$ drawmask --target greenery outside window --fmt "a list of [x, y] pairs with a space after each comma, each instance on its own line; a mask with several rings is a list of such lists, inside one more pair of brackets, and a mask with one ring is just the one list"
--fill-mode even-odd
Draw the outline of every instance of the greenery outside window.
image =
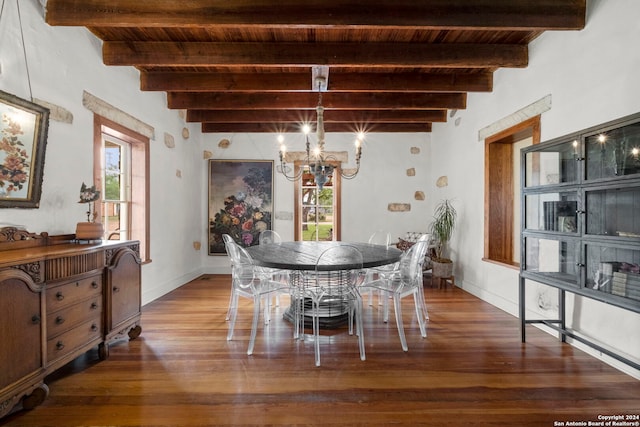
[[129, 238], [130, 230], [131, 184], [131, 173], [130, 160], [131, 154], [130, 145], [107, 134], [103, 134], [103, 158], [104, 162], [102, 166], [103, 182], [102, 195], [102, 222], [105, 228], [108, 240], [125, 240]]
[[296, 163], [296, 172], [301, 167], [305, 168], [301, 177], [295, 184], [295, 241], [327, 241], [340, 239], [340, 175], [338, 170], [336, 169], [331, 180], [324, 184], [323, 188], [319, 189], [312, 174], [307, 167]]

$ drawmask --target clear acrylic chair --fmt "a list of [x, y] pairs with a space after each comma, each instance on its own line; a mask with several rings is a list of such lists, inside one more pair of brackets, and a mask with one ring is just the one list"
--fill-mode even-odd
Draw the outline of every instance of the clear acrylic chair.
[[[422, 310], [425, 320], [429, 320], [428, 310], [427, 310], [425, 297], [424, 292], [424, 282], [423, 284], [424, 275], [427, 271], [432, 270], [430, 256], [429, 258], [428, 252], [431, 245], [431, 234], [423, 234], [418, 241], [423, 241], [427, 242], [424, 257], [424, 262], [422, 266], [422, 278], [421, 280], [422, 284], [419, 288], [419, 299], [422, 305]], [[429, 266], [425, 265], [429, 262]], [[432, 284], [432, 278], [431, 281]]]
[[[276, 231], [272, 230], [265, 230], [259, 233], [259, 245], [272, 244], [278, 244], [282, 243], [282, 238]], [[285, 270], [262, 267], [264, 274], [271, 274], [273, 280], [280, 281], [287, 284], [289, 272]], [[280, 304], [280, 293], [274, 294], [275, 304], [277, 308]]]
[[[428, 241], [422, 240], [417, 242], [403, 254], [397, 266], [394, 270], [380, 274], [378, 279], [364, 283], [362, 287], [367, 290], [372, 289], [377, 290], [392, 297], [394, 304], [394, 309], [397, 327], [402, 347], [404, 351], [408, 351], [404, 328], [402, 312], [401, 308], [402, 298], [409, 296], [413, 296], [418, 323], [422, 337], [426, 337], [426, 332], [425, 315], [423, 312], [425, 306], [424, 299], [420, 300], [422, 293], [422, 269], [428, 245]], [[384, 321], [388, 322], [388, 298], [384, 298]]]
[[276, 231], [272, 230], [265, 230], [259, 233], [259, 244], [268, 244], [273, 243], [277, 244], [282, 243], [282, 239], [281, 237]]
[[[236, 243], [232, 237], [228, 234], [223, 234], [223, 239], [225, 243], [225, 248], [231, 263], [232, 271], [233, 273], [234, 261], [237, 262], [238, 256], [237, 244], [228, 246], [227, 243]], [[288, 293], [288, 276], [282, 272], [278, 270], [280, 275], [276, 280], [282, 282], [283, 288], [274, 294], [274, 297], [276, 301], [276, 305], [279, 305], [279, 295], [282, 293]], [[230, 320], [230, 317], [233, 306], [233, 292], [231, 292], [227, 314], [225, 320]], [[262, 267], [255, 267], [261, 270], [261, 273], [270, 274], [270, 269]], [[270, 322], [270, 309], [268, 315], [265, 318], [265, 323]], [[271, 306], [271, 301], [268, 301], [269, 305], [269, 309]]]
[[[360, 359], [366, 360], [362, 322], [362, 300], [359, 290], [359, 285], [362, 281], [364, 274], [362, 270], [362, 253], [352, 245], [341, 245], [325, 250], [318, 258], [314, 271], [308, 272], [300, 282], [297, 291], [299, 302], [295, 306], [295, 313], [296, 321], [304, 322], [305, 310], [305, 301], [310, 301], [314, 341], [315, 365], [320, 367], [320, 318], [329, 310], [337, 310], [348, 314], [349, 335], [353, 335], [353, 328], [354, 322], [359, 343]], [[344, 263], [349, 265], [349, 269], [339, 270], [333, 270], [333, 266], [337, 263]], [[299, 335], [304, 339], [304, 333]]]
[[[236, 248], [233, 246], [228, 245], [228, 243], [235, 243], [232, 237], [228, 234], [224, 234], [222, 235], [225, 246], [225, 249], [229, 258], [231, 264], [232, 272], [233, 276], [234, 261], [237, 261], [238, 255]], [[228, 308], [225, 320], [228, 321], [230, 318], [233, 302], [233, 292], [230, 292], [230, 298]]]
[[[382, 230], [378, 230], [372, 233], [368, 240], [368, 244], [374, 244], [378, 245], [389, 246], [391, 242], [391, 235], [389, 232]], [[372, 268], [367, 269], [366, 272], [367, 275], [365, 281], [371, 281], [378, 277], [378, 273], [381, 271], [388, 271], [394, 268], [394, 264]], [[373, 306], [373, 296], [374, 292], [372, 288], [368, 293], [369, 301], [369, 306]], [[382, 300], [379, 295], [378, 305], [382, 305]]]
[[368, 243], [381, 245], [388, 246], [390, 245], [391, 237], [390, 233], [386, 231], [382, 230], [378, 230], [374, 232], [373, 232], [369, 238]]
[[251, 257], [247, 251], [232, 241], [224, 243], [228, 253], [233, 254], [232, 275], [232, 288], [229, 318], [229, 326], [227, 340], [232, 340], [235, 325], [238, 311], [238, 300], [240, 296], [253, 300], [253, 316], [251, 333], [247, 353], [250, 356], [253, 352], [261, 309], [261, 300], [265, 298], [264, 314], [265, 324], [268, 323], [270, 307], [269, 301], [272, 294], [281, 290], [284, 285], [283, 283], [271, 280], [270, 276], [263, 273], [259, 267], [255, 266]]

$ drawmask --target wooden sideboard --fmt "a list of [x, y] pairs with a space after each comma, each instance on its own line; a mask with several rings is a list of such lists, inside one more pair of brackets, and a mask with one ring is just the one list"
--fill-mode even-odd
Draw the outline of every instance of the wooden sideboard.
[[124, 338], [135, 339], [141, 332], [141, 262], [139, 256], [139, 241], [127, 241], [77, 242], [74, 235], [50, 236], [46, 233], [36, 234], [13, 227], [0, 228], [0, 419], [20, 404], [25, 409], [32, 409], [44, 401], [48, 394], [48, 388], [44, 381], [44, 377], [97, 345], [100, 359], [108, 358], [110, 344]]

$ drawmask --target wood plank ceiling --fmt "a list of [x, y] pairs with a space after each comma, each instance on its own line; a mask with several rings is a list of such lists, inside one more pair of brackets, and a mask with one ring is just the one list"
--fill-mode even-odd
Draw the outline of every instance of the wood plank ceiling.
[[322, 92], [326, 132], [430, 132], [434, 123], [447, 121], [448, 111], [466, 108], [467, 92], [492, 92], [494, 72], [500, 68], [522, 68], [528, 65], [528, 44], [546, 30], [579, 30], [585, 27], [586, 0], [368, 0], [183, 0], [47, 0], [45, 21], [52, 26], [84, 26], [103, 41], [103, 61], [107, 65], [136, 67], [139, 71], [141, 91], [166, 91], [168, 108], [186, 110], [187, 121], [202, 123], [203, 132], [266, 132], [299, 131], [301, 122], [315, 122], [315, 109], [320, 94], [311, 73], [319, 67], [328, 75], [326, 91]]

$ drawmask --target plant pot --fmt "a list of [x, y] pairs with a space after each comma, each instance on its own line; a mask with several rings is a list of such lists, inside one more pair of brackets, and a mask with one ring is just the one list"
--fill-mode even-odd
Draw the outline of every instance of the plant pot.
[[102, 240], [104, 232], [104, 228], [102, 223], [96, 222], [81, 222], [77, 224], [76, 233], [76, 240]]
[[432, 261], [432, 276], [437, 277], [444, 278], [453, 276], [453, 269], [454, 263], [450, 260], [442, 259], [438, 260], [434, 259]]

